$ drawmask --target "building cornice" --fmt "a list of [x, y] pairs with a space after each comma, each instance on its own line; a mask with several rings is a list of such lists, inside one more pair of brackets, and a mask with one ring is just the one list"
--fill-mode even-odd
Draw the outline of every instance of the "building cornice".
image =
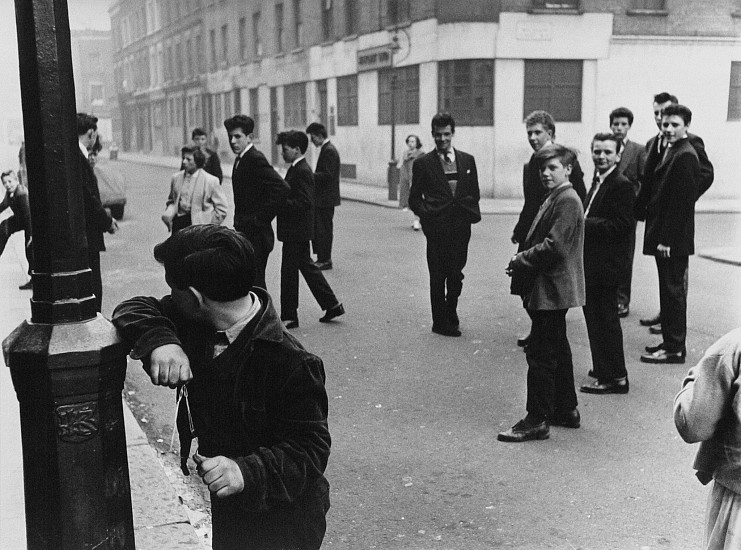
[[741, 36], [672, 36], [650, 35], [612, 35], [611, 42], [622, 42], [629, 43], [648, 42], [674, 44], [697, 43], [719, 43], [736, 44], [741, 43]]

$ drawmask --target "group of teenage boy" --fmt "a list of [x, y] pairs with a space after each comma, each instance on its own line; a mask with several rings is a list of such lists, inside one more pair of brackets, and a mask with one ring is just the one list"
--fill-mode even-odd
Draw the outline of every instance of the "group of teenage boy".
[[[156, 384], [187, 389], [184, 403], [197, 439], [196, 469], [212, 493], [213, 548], [320, 548], [330, 499], [324, 471], [330, 451], [324, 369], [320, 359], [305, 350], [287, 329], [298, 324], [293, 275], [302, 272], [329, 320], [345, 312], [328, 287], [311, 282], [320, 271], [308, 254], [312, 225], [312, 172], [304, 158], [309, 138], [302, 132], [283, 132], [276, 139], [290, 171], [282, 179], [250, 141], [255, 122], [242, 114], [225, 121], [232, 151], [237, 155], [232, 177], [235, 201], [235, 231], [215, 224], [185, 226], [155, 248], [155, 258], [163, 264], [170, 294], [162, 299], [140, 297], [127, 300], [115, 309], [112, 320]], [[692, 119], [688, 108], [672, 103], [661, 108], [658, 137], [647, 145], [643, 169], [631, 181], [628, 166], [620, 167], [632, 114], [620, 109], [611, 116], [612, 132], [595, 134], [591, 146], [596, 175], [588, 192], [574, 151], [555, 142], [555, 124], [548, 112], [534, 112], [524, 121], [534, 153], [524, 170], [525, 205], [512, 238], [519, 248], [507, 266], [512, 292], [520, 296], [533, 324], [524, 345], [528, 364], [526, 417], [497, 438], [516, 442], [548, 438], [551, 424], [578, 429], [580, 422], [565, 317], [568, 308], [583, 306], [592, 350], [594, 383], [580, 388], [589, 393], [628, 393], [619, 317], [618, 287], [626, 280], [625, 266], [635, 234], [635, 218], [647, 220], [644, 253], [656, 256], [659, 271], [663, 343], [641, 357], [648, 362], [684, 362], [686, 285], [676, 285], [676, 277], [686, 277], [686, 257], [692, 253], [694, 202], [700, 194], [699, 160], [685, 133]], [[426, 235], [433, 333], [460, 337], [458, 310], [472, 224], [480, 220], [478, 174], [474, 157], [452, 146], [456, 123], [449, 113], [438, 113], [430, 124], [436, 148], [414, 161], [409, 203]], [[276, 314], [265, 288], [265, 264], [274, 242], [270, 222], [277, 212], [278, 238], [284, 241], [281, 274], [281, 315]]]

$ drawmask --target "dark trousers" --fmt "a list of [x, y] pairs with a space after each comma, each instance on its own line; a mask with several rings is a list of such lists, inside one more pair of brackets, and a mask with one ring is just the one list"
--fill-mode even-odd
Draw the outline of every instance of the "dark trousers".
[[449, 312], [455, 311], [462, 289], [464, 276], [462, 271], [466, 264], [467, 260], [468, 247], [471, 235], [471, 223], [462, 222], [452, 222], [448, 225], [443, 227], [436, 227], [433, 232], [426, 228], [425, 233], [427, 241], [427, 261], [430, 279], [430, 294], [433, 325], [444, 326], [449, 323]]
[[176, 216], [172, 221], [172, 232], [173, 234], [180, 230], [190, 226], [192, 223], [190, 212], [186, 214], [181, 216]]
[[13, 215], [0, 222], [0, 255], [2, 255], [8, 240], [13, 233], [24, 230], [25, 248], [25, 253], [29, 265], [28, 274], [31, 275], [33, 267], [33, 252], [31, 244], [31, 234], [25, 231], [23, 226], [18, 222], [18, 218], [14, 215]]
[[281, 319], [286, 320], [297, 319], [297, 313], [299, 302], [299, 272], [301, 273], [309, 288], [322, 310], [326, 310], [338, 304], [338, 300], [326, 280], [322, 272], [311, 259], [309, 240], [300, 242], [284, 242], [282, 249], [281, 278]]
[[266, 282], [266, 268], [270, 252], [274, 249], [274, 234], [271, 226], [266, 227], [254, 228], [249, 230], [237, 229], [251, 242], [255, 255], [255, 277], [254, 286], [267, 289]]
[[630, 235], [630, 251], [628, 261], [621, 276], [617, 291], [618, 293], [618, 303], [629, 307], [631, 297], [632, 275], [636, 243], [636, 222], [634, 222], [633, 229]]
[[96, 311], [101, 312], [102, 310], [102, 281], [100, 257], [100, 251], [88, 249], [89, 266], [92, 273], [92, 291], [95, 296], [96, 306]]
[[525, 350], [528, 365], [527, 382], [527, 407], [528, 415], [542, 419], [552, 419], [555, 413], [571, 411], [577, 407], [577, 400], [574, 383], [572, 356], [567, 336], [565, 317], [568, 310], [529, 310], [532, 319], [531, 342]]
[[617, 286], [593, 286], [587, 285], [586, 290], [586, 303], [583, 308], [590, 346], [594, 374], [600, 382], [607, 382], [620, 378], [627, 377], [624, 352], [622, 331], [617, 309], [618, 299]]
[[317, 261], [322, 262], [330, 261], [332, 257], [333, 233], [333, 219], [335, 211], [334, 207], [316, 208], [315, 215], [315, 234], [312, 243], [313, 252], [317, 255]]
[[658, 270], [659, 282], [660, 313], [664, 350], [671, 353], [681, 352], [685, 350], [686, 334], [686, 317], [688, 286], [688, 256], [678, 256], [666, 258], [655, 257]]

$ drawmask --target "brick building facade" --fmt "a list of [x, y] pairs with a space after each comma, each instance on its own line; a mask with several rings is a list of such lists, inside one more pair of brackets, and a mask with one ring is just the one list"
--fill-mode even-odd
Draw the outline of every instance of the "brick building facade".
[[521, 196], [521, 170], [530, 153], [521, 120], [536, 107], [549, 110], [556, 116], [558, 140], [579, 150], [586, 170], [592, 165], [586, 153], [593, 133], [608, 128], [608, 113], [617, 106], [627, 106], [637, 115], [630, 138], [643, 143], [656, 132], [650, 105], [653, 94], [669, 90], [694, 111], [693, 131], [704, 137], [718, 176], [709, 196], [741, 197], [730, 171], [741, 128], [741, 3], [737, 0], [465, 0], [119, 0], [110, 7], [115, 78], [121, 110], [122, 146], [126, 150], [175, 155], [195, 126], [205, 127], [227, 163], [230, 154], [222, 121], [240, 111], [256, 119], [256, 143], [278, 163], [274, 135], [285, 128], [303, 128], [314, 119], [325, 123], [342, 154], [344, 177], [383, 186], [391, 151], [391, 112], [393, 103], [397, 159], [407, 134], [419, 134], [428, 150], [432, 145], [428, 121], [437, 110], [450, 110], [458, 122], [455, 145], [476, 155], [483, 194], [501, 198]]

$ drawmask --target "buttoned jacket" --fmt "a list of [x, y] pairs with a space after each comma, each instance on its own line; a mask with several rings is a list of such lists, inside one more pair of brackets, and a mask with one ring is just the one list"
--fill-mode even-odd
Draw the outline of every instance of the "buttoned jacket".
[[[220, 225], [226, 217], [228, 205], [226, 196], [217, 178], [204, 170], [200, 168], [193, 173], [193, 188], [191, 194], [190, 214], [192, 225], [209, 224]], [[166, 205], [165, 216], [171, 222], [177, 215], [186, 172], [182, 170], [172, 175], [170, 191]]]

